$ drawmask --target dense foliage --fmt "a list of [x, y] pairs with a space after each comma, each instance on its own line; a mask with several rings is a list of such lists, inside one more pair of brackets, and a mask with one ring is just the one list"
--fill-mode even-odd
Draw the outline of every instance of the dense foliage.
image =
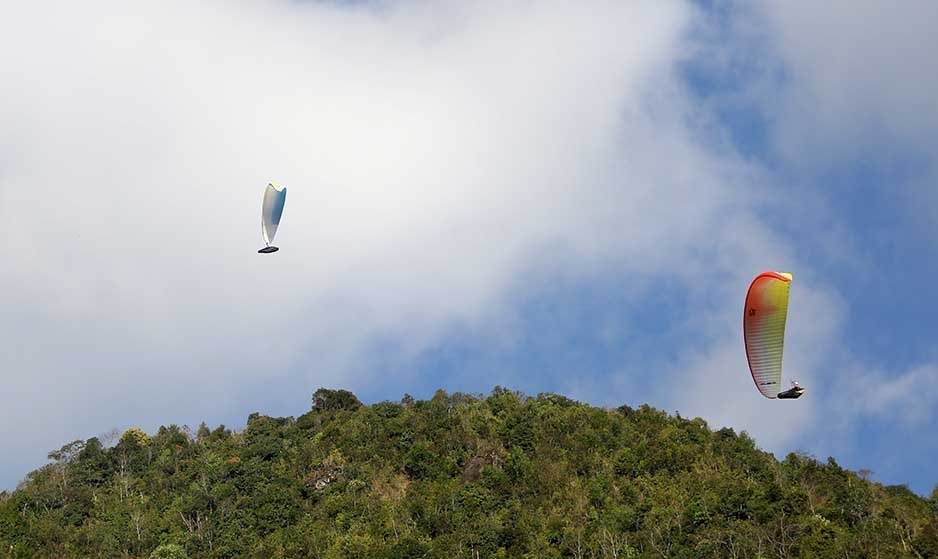
[[902, 486], [883, 487], [837, 465], [793, 453], [780, 462], [757, 448], [750, 437], [727, 428], [712, 432], [703, 420], [674, 417], [649, 407], [604, 410], [547, 393], [532, 399], [497, 387], [488, 398], [438, 392], [430, 401], [404, 400], [364, 406], [348, 391], [317, 390], [311, 412], [294, 419], [251, 414], [244, 432], [201, 426], [195, 434], [176, 426], [162, 427], [154, 436], [132, 428], [109, 448], [96, 439], [75, 441], [50, 454], [51, 463], [30, 474], [16, 492], [0, 494], [0, 557], [97, 557], [184, 558], [208, 557], [413, 558], [740, 558], [779, 557], [856, 558], [938, 557], [938, 491], [925, 500]]

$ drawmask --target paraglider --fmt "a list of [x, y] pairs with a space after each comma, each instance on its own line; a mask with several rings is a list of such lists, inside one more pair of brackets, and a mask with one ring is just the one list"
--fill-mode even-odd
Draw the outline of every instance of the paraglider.
[[258, 253], [266, 254], [276, 252], [279, 248], [271, 245], [278, 228], [281, 218], [285, 202], [286, 192], [286, 188], [273, 183], [269, 183], [265, 191], [263, 199], [261, 224], [263, 237], [265, 242], [265, 247], [259, 250]]
[[781, 392], [782, 362], [790, 283], [793, 278], [791, 274], [769, 271], [759, 274], [752, 282], [746, 296], [743, 319], [744, 342], [750, 371], [757, 388], [763, 396], [772, 399], [796, 399], [804, 393], [805, 389], [794, 382], [792, 388]]

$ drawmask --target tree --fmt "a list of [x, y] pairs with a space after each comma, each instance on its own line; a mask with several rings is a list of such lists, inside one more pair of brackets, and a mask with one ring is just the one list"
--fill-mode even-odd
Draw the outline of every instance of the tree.
[[363, 405], [352, 392], [340, 389], [334, 390], [324, 388], [320, 388], [314, 392], [312, 399], [312, 406], [314, 410], [319, 411], [352, 410], [357, 409]]
[[159, 545], [149, 556], [149, 559], [188, 559], [188, 555], [183, 547], [177, 544], [171, 543]]

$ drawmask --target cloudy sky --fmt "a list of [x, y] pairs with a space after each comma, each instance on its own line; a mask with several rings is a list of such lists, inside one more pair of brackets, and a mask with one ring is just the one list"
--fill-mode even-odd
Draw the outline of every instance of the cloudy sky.
[[[533, 394], [548, 390], [604, 406], [647, 404], [751, 433], [762, 447], [780, 456], [798, 449], [926, 494], [938, 481], [938, 295], [938, 74], [933, 69], [938, 40], [938, 4], [933, 2], [649, 1], [298, 1], [52, 2], [10, 3], [0, 23], [0, 354], [0, 488], [12, 488], [54, 448], [118, 428], [174, 423], [243, 426], [247, 414], [300, 415], [318, 386], [350, 388], [365, 401], [430, 396], [436, 388], [487, 393], [496, 383]], [[751, 277], [768, 268], [794, 273], [784, 367], [810, 391], [799, 401], [768, 401], [756, 391], [747, 369], [740, 326], [742, 299]], [[276, 256], [258, 256], [260, 195], [270, 179], [289, 190]]]

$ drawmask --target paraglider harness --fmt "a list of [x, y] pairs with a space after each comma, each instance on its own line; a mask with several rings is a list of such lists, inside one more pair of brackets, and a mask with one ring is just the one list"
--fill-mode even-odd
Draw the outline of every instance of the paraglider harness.
[[803, 395], [806, 389], [800, 386], [796, 381], [791, 381], [792, 387], [786, 391], [780, 392], [777, 396], [778, 399], [796, 399]]

